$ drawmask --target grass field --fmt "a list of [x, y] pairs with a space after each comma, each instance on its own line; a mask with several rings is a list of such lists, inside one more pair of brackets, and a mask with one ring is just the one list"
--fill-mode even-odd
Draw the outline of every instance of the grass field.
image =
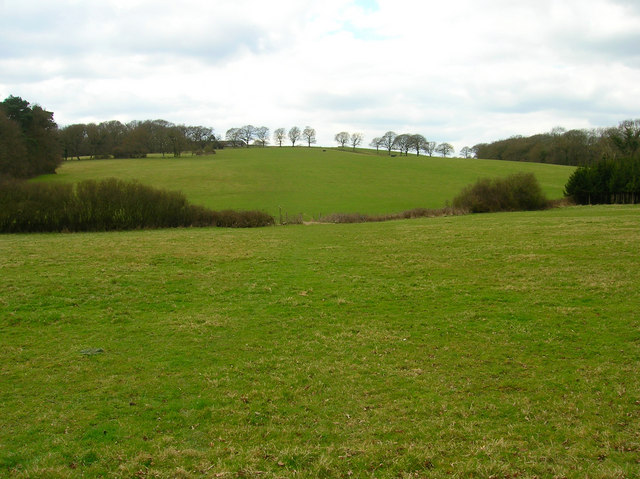
[[115, 160], [71, 161], [64, 164], [55, 175], [43, 177], [43, 181], [62, 181], [67, 182], [112, 176], [123, 179], [138, 179], [143, 183], [163, 188], [183, 191], [191, 202], [215, 209], [259, 209], [279, 217], [280, 212], [290, 215], [302, 214], [306, 220], [332, 213], [392, 213], [419, 207], [430, 208], [441, 208], [465, 186], [482, 177], [506, 176], [515, 172], [534, 172], [550, 200], [562, 197], [564, 185], [574, 168], [554, 165], [505, 162], [493, 160], [460, 159], [414, 156], [392, 158], [380, 152], [362, 150], [357, 153], [332, 149], [310, 148], [274, 148], [225, 149], [209, 157], [153, 158], [138, 160]]
[[[0, 241], [0, 477], [364, 477], [633, 478], [640, 469], [640, 261], [640, 209], [636, 207], [574, 207], [541, 212], [462, 216], [371, 224], [274, 227], [255, 230], [188, 229], [89, 234], [2, 235]], [[65, 166], [60, 179], [80, 178], [88, 161]], [[172, 160], [194, 165], [226, 162], [225, 153], [212, 159]], [[139, 163], [100, 162], [122, 171]], [[292, 186], [291, 202], [301, 194]]]

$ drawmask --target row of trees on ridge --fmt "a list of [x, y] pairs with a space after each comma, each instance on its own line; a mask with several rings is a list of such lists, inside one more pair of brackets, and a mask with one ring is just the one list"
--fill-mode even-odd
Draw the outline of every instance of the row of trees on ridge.
[[[260, 127], [255, 127], [252, 125], [247, 125], [237, 128], [232, 128], [227, 131], [225, 137], [229, 145], [235, 147], [249, 147], [251, 144], [264, 147], [269, 143], [270, 129], [264, 126]], [[287, 131], [285, 128], [278, 128], [274, 131], [273, 138], [275, 143], [281, 148], [284, 142], [288, 139], [293, 147], [301, 140], [305, 141], [309, 147], [316, 142], [316, 130], [310, 126], [306, 126], [302, 131], [298, 126], [294, 126]]]
[[640, 119], [623, 121], [616, 127], [576, 130], [566, 130], [562, 128], [555, 128], [550, 132], [527, 137], [523, 136], [515, 136], [508, 139], [487, 143], [476, 144], [473, 148], [473, 152], [478, 158], [547, 163], [578, 166], [593, 164], [604, 158], [611, 159], [623, 157], [633, 157], [640, 147]]
[[[418, 157], [422, 151], [431, 157], [435, 151], [445, 157], [452, 155], [455, 151], [452, 145], [445, 142], [438, 144], [432, 141], [428, 141], [422, 134], [397, 134], [392, 131], [387, 131], [383, 136], [374, 138], [369, 145], [377, 150], [381, 148], [386, 149], [390, 156], [393, 149], [408, 156], [409, 151], [414, 151]], [[467, 147], [463, 148], [465, 154], [467, 151]], [[338, 141], [338, 135], [336, 135], [336, 141]]]
[[212, 128], [203, 126], [195, 126], [177, 125], [164, 120], [133, 121], [125, 124], [115, 120], [100, 123], [74, 124], [64, 127], [60, 131], [60, 140], [63, 146], [65, 159], [86, 156], [93, 158], [102, 158], [112, 156], [116, 158], [139, 158], [144, 157], [149, 153], [169, 154], [179, 158], [185, 150], [196, 153], [209, 152], [220, 147], [218, 140]]

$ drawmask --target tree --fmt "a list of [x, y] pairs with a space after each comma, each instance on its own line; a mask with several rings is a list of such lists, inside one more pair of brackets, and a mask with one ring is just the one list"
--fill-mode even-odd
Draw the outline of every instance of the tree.
[[432, 157], [434, 152], [435, 152], [436, 146], [436, 142], [430, 141], [425, 145], [425, 152], [431, 157]]
[[350, 136], [348, 132], [343, 131], [336, 134], [334, 138], [337, 143], [339, 143], [341, 148], [344, 148], [345, 144], [350, 141]]
[[104, 142], [102, 146], [103, 150], [101, 153], [104, 155], [113, 155], [115, 149], [123, 140], [127, 132], [126, 126], [119, 121], [115, 120], [102, 122], [98, 126], [102, 133], [101, 133]]
[[170, 142], [174, 157], [180, 157], [186, 146], [188, 142], [186, 135], [186, 127], [183, 125], [178, 125], [170, 128], [167, 133], [169, 141]]
[[238, 133], [241, 140], [245, 142], [246, 147], [248, 148], [251, 142], [256, 136], [256, 128], [252, 125], [246, 125], [238, 129]]
[[150, 151], [149, 147], [150, 141], [150, 132], [141, 122], [130, 122], [127, 126], [127, 132], [119, 145], [116, 146], [113, 152], [114, 158], [145, 158]]
[[452, 145], [448, 143], [444, 142], [444, 143], [439, 144], [435, 150], [439, 153], [444, 157], [446, 157], [454, 152], [454, 149]]
[[370, 142], [369, 146], [376, 148], [377, 153], [378, 152], [380, 147], [382, 144], [382, 140], [380, 137], [376, 137]]
[[14, 121], [0, 109], [0, 179], [4, 175], [20, 178], [29, 176], [29, 164], [27, 150], [23, 140], [22, 132], [18, 123]]
[[308, 126], [306, 126], [302, 133], [303, 138], [307, 141], [308, 145], [309, 148], [313, 142], [314, 145], [316, 142], [316, 130]]
[[425, 150], [428, 142], [424, 136], [420, 134], [413, 134], [415, 135], [410, 135], [408, 140], [410, 149], [416, 152], [416, 156], [419, 156], [420, 152]]
[[[48, 111], [37, 105], [31, 106], [29, 102], [19, 97], [9, 96], [0, 105], [0, 115], [4, 115], [6, 119], [2, 122], [8, 125], [7, 120], [16, 124], [20, 132], [20, 141], [26, 150], [26, 156], [22, 156], [22, 148], [16, 147], [20, 150], [18, 156], [23, 159], [10, 161], [12, 163], [21, 161], [10, 168], [24, 177], [31, 177], [48, 173], [54, 173], [62, 161], [61, 149], [58, 136], [58, 128], [53, 119], [53, 113]], [[16, 129], [12, 126], [8, 126], [7, 137], [14, 136]], [[17, 145], [14, 141], [6, 138], [4, 146]], [[12, 152], [7, 150], [3, 155], [11, 156]]]
[[160, 119], [149, 122], [148, 128], [150, 129], [151, 135], [152, 147], [150, 151], [163, 153], [162, 154], [164, 158], [165, 153], [169, 151], [170, 145], [168, 134], [169, 128], [174, 127], [173, 123]]
[[98, 156], [104, 155], [106, 150], [105, 146], [106, 144], [106, 131], [97, 124], [95, 123], [90, 123], [86, 125], [86, 132], [89, 155], [91, 159], [95, 159]]
[[274, 131], [274, 140], [278, 143], [279, 147], [282, 147], [282, 143], [286, 138], [286, 132], [285, 128], [279, 128]]
[[385, 147], [390, 155], [392, 150], [394, 146], [394, 142], [397, 135], [395, 132], [391, 131], [387, 131], [381, 138], [381, 146]]
[[465, 158], [470, 158], [472, 155], [473, 157], [473, 152], [471, 148], [467, 146], [465, 146], [460, 150], [460, 154]]
[[268, 140], [270, 133], [269, 129], [265, 126], [261, 126], [261, 127], [256, 128], [255, 133], [256, 138], [258, 142], [263, 146], [261, 147], [265, 147], [268, 142]]
[[301, 131], [300, 130], [296, 125], [289, 130], [288, 135], [289, 138], [292, 143], [292, 147], [295, 147], [295, 143], [300, 139], [301, 135]]
[[186, 126], [186, 135], [187, 139], [191, 142], [192, 146], [192, 154], [194, 151], [203, 151], [207, 145], [212, 143], [216, 141], [216, 138], [212, 128], [208, 127], [200, 126]]
[[403, 153], [404, 153], [406, 157], [411, 146], [411, 139], [410, 135], [406, 134], [400, 134], [395, 137], [393, 144], [393, 148]]
[[354, 151], [355, 151], [356, 147], [360, 145], [363, 141], [363, 137], [362, 133], [353, 133], [350, 137], [350, 142], [352, 146]]
[[75, 157], [79, 160], [84, 151], [82, 151], [86, 141], [86, 125], [82, 124], [73, 124], [65, 127], [60, 130], [60, 137], [63, 147], [63, 153], [65, 160], [71, 157]]
[[231, 143], [232, 147], [236, 147], [242, 144], [241, 134], [239, 129], [237, 128], [231, 128], [226, 132], [225, 136], [226, 140]]
[[634, 158], [640, 149], [640, 119], [634, 120], [626, 120], [621, 122], [617, 128], [610, 129], [609, 133], [609, 137], [611, 141], [624, 157]]

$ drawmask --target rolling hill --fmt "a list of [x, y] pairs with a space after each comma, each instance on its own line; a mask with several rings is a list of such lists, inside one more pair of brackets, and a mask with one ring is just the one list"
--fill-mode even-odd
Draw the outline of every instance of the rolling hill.
[[75, 182], [83, 179], [113, 177], [138, 180], [143, 183], [162, 188], [183, 191], [191, 202], [215, 209], [260, 209], [277, 216], [281, 212], [292, 215], [301, 213], [308, 219], [331, 213], [355, 212], [372, 214], [397, 212], [418, 207], [441, 208], [466, 185], [481, 177], [505, 176], [520, 171], [535, 173], [549, 199], [562, 197], [564, 185], [574, 168], [554, 165], [503, 161], [416, 156], [392, 157], [369, 150], [358, 151], [316, 148], [271, 148], [225, 149], [214, 155], [199, 157], [191, 156], [141, 159], [69, 161], [58, 170], [58, 174], [41, 177], [37, 181]]

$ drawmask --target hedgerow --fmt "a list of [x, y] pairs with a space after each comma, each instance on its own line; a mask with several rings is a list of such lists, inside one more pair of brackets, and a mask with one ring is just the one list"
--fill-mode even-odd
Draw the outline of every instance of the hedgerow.
[[190, 204], [182, 193], [157, 189], [134, 181], [125, 181], [111, 178], [99, 181], [87, 180], [74, 185], [35, 183], [7, 179], [0, 181], [0, 232], [7, 233], [29, 232], [84, 231], [101, 231], [200, 226], [237, 227], [254, 227], [272, 225], [276, 222], [273, 217], [261, 211], [216, 211]]

